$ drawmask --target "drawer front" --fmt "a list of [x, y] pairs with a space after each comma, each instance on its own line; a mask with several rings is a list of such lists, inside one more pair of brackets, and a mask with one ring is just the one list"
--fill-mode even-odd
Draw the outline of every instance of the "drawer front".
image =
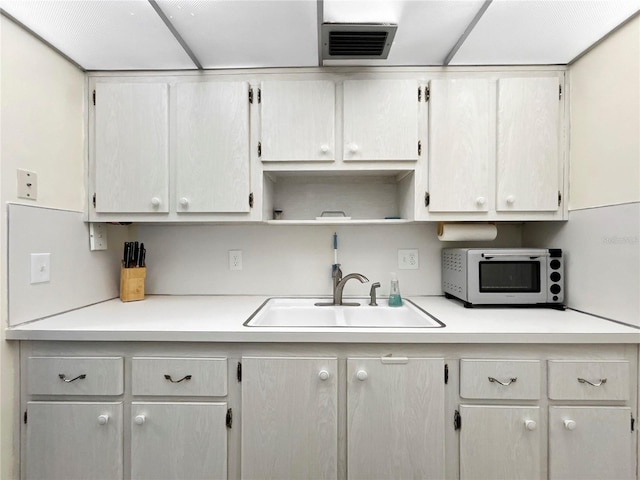
[[552, 360], [548, 362], [549, 374], [549, 398], [553, 400], [617, 400], [621, 401], [629, 399], [629, 362], [625, 361], [570, 361]]
[[134, 357], [132, 361], [132, 389], [133, 395], [167, 396], [227, 396], [227, 358], [173, 358], [151, 357]]
[[27, 376], [28, 394], [33, 395], [122, 395], [124, 390], [123, 371], [124, 364], [122, 357], [29, 357], [27, 367]]
[[534, 360], [500, 360], [464, 359], [460, 363], [460, 394], [462, 398], [475, 399], [508, 399], [531, 400], [540, 399], [540, 361]]

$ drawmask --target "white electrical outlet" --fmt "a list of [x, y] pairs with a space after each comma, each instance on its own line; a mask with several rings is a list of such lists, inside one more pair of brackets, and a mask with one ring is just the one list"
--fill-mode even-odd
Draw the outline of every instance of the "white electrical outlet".
[[107, 235], [106, 224], [102, 223], [90, 223], [89, 230], [90, 228], [90, 250], [107, 250]]
[[31, 269], [30, 283], [33, 284], [49, 282], [50, 280], [50, 253], [31, 253]]
[[398, 249], [398, 269], [419, 269], [419, 258], [418, 249]]
[[229, 250], [229, 270], [242, 270], [242, 250]]

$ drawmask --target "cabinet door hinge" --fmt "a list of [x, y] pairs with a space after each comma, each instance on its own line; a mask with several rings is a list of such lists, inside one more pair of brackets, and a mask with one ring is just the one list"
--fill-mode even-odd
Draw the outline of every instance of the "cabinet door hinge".
[[96, 207], [96, 193], [94, 193], [92, 199], [92, 203], [95, 210]]
[[425, 102], [428, 102], [430, 99], [430, 86], [426, 86], [425, 89]]
[[461, 428], [461, 418], [460, 414], [458, 410], [455, 410], [454, 415], [454, 430], [460, 430]]
[[249, 196], [249, 207], [252, 208], [253, 208], [254, 204], [254, 198], [253, 193], [250, 193]]
[[558, 207], [562, 206], [561, 205], [562, 199], [562, 195], [560, 191], [558, 191]]
[[428, 207], [430, 203], [430, 196], [429, 192], [425, 192], [425, 207]]
[[23, 420], [24, 424], [27, 424], [28, 416], [27, 411], [26, 409], [23, 416]]
[[92, 98], [94, 107], [96, 104], [96, 90], [94, 89], [92, 93]]
[[418, 90], [418, 101], [419, 103], [422, 99], [422, 87], [419, 87]]
[[449, 376], [449, 371], [448, 364], [445, 364], [444, 367], [444, 383], [447, 384], [448, 384]]
[[262, 103], [261, 102], [261, 90], [262, 89], [258, 88], [258, 92], [257, 97], [258, 104]]
[[422, 152], [422, 150], [421, 141], [418, 141], [418, 156], [420, 156]]
[[254, 95], [253, 88], [249, 88], [248, 95], [249, 103], [252, 104], [253, 104]]
[[230, 408], [227, 409], [225, 423], [227, 428], [230, 429], [232, 428], [232, 409]]
[[241, 362], [238, 362], [237, 365], [237, 370], [236, 374], [237, 378], [237, 381], [240, 382], [242, 381], [242, 366]]
[[257, 153], [258, 151], [258, 157], [261, 157], [262, 150], [261, 146], [261, 142], [258, 142]]
[[562, 100], [562, 85], [559, 85], [559, 100]]
[[[631, 414], [631, 422], [630, 420], [631, 427], [631, 431], [632, 433], [635, 429], [635, 420], [633, 416], [633, 414]], [[26, 417], [26, 411], [25, 413], [25, 419]], [[25, 422], [26, 424], [26, 421]]]

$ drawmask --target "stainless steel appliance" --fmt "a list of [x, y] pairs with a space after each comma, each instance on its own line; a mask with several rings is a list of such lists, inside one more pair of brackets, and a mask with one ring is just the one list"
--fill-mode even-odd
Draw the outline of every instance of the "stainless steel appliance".
[[455, 297], [463, 301], [465, 306], [469, 307], [477, 305], [524, 305], [545, 306], [564, 308], [564, 261], [561, 249], [540, 249], [518, 248], [511, 249], [491, 248], [453, 248], [442, 250], [442, 288], [448, 298]]

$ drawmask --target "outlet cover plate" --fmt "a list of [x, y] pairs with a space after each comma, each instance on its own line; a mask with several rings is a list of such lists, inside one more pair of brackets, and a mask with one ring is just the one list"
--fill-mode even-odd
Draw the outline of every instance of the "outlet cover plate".
[[49, 282], [50, 280], [50, 253], [31, 253], [31, 265], [30, 269], [31, 273], [30, 279], [31, 279], [30, 283], [33, 284]]
[[234, 270], [242, 270], [243, 266], [242, 257], [242, 250], [229, 250], [229, 269], [233, 271]]
[[419, 269], [419, 256], [418, 249], [398, 249], [398, 269], [407, 270], [415, 269]]

